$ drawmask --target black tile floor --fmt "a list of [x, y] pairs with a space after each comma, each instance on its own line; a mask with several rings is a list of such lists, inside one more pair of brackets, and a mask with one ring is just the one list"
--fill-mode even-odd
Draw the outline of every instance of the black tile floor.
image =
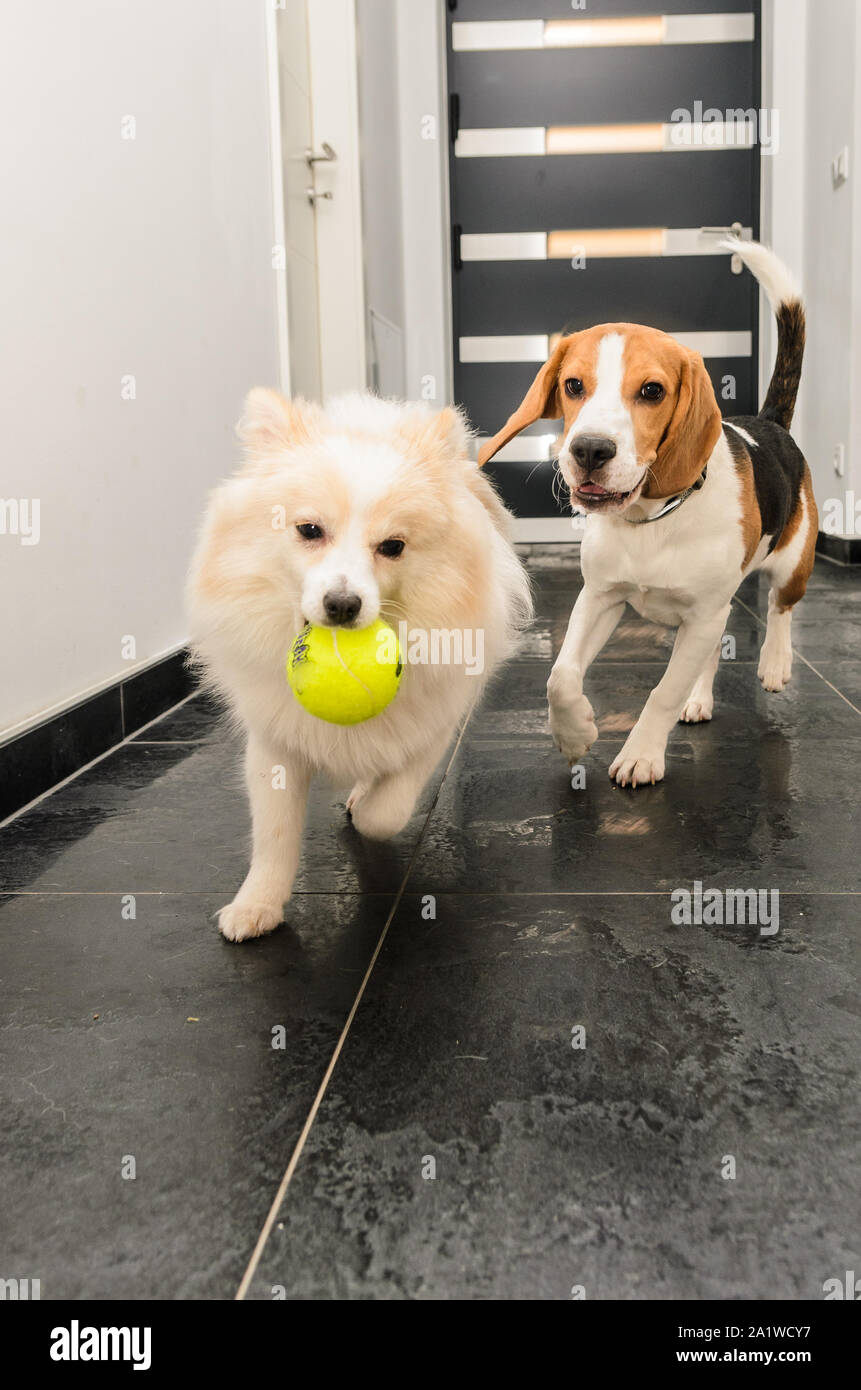
[[[0, 1277], [41, 1279], [42, 1298], [159, 1299], [332, 1299], [567, 1299], [578, 1285], [591, 1299], [821, 1298], [823, 1281], [861, 1268], [858, 1214], [858, 926], [861, 874], [857, 819], [861, 724], [861, 573], [820, 563], [796, 620], [794, 680], [786, 693], [766, 696], [755, 678], [766, 592], [756, 578], [743, 585], [729, 627], [737, 651], [719, 670], [715, 721], [675, 731], [664, 784], [634, 791], [611, 786], [606, 769], [669, 653], [671, 636], [630, 615], [586, 681], [601, 733], [576, 792], [545, 728], [544, 683], [579, 585], [575, 551], [533, 547], [538, 617], [519, 658], [501, 674], [405, 833], [389, 846], [362, 842], [327, 789], [314, 792], [300, 878], [283, 927], [266, 940], [236, 947], [218, 937], [211, 915], [236, 889], [245, 868], [247, 816], [238, 773], [239, 751], [206, 701], [193, 699], [0, 829], [0, 985], [3, 997]], [[672, 924], [670, 893], [697, 880], [706, 887], [779, 889], [779, 928]]]

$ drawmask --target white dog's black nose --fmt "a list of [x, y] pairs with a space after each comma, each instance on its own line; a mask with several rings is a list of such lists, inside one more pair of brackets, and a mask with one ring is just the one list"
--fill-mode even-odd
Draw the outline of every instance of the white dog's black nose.
[[359, 595], [329, 592], [323, 597], [323, 606], [327, 619], [331, 624], [336, 625], [351, 622], [357, 617], [362, 605], [362, 601]]
[[598, 469], [615, 456], [616, 452], [616, 445], [613, 440], [603, 436], [589, 435], [580, 435], [573, 440], [570, 447], [570, 451], [577, 464], [585, 470], [590, 472]]

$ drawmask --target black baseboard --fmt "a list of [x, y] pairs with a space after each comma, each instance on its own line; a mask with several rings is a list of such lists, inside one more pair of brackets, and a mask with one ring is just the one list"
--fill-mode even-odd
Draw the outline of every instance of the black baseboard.
[[0, 744], [0, 821], [71, 775], [190, 694], [195, 683], [186, 666], [187, 652], [179, 651], [154, 664]]
[[846, 538], [830, 535], [819, 530], [816, 545], [816, 553], [838, 563], [849, 565], [861, 564], [861, 538]]

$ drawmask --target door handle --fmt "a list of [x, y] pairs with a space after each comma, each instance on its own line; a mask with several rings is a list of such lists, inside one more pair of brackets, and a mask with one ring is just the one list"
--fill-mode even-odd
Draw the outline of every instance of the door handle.
[[322, 152], [316, 152], [311, 148], [305, 149], [305, 161], [312, 170], [314, 165], [319, 162], [332, 162], [337, 160], [337, 156], [336, 152], [328, 142], [322, 141]]
[[[703, 226], [699, 229], [701, 235], [716, 235], [725, 236], [729, 233], [740, 237], [744, 229], [740, 222], [736, 221], [728, 226]], [[730, 269], [733, 274], [742, 274], [743, 265], [739, 256], [734, 253], [731, 258]]]

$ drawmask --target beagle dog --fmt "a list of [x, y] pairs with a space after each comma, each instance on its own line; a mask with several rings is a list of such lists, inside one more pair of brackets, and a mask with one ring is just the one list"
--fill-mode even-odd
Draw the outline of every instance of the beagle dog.
[[482, 466], [515, 434], [539, 419], [565, 419], [557, 465], [571, 495], [572, 509], [590, 514], [580, 551], [584, 583], [548, 684], [550, 732], [570, 765], [579, 761], [598, 736], [593, 709], [582, 688], [587, 668], [611, 636], [628, 603], [643, 617], [678, 628], [671, 659], [608, 773], [620, 786], [653, 784], [664, 778], [666, 742], [675, 721], [698, 722], [712, 718], [714, 677], [732, 597], [744, 576], [761, 569], [770, 579], [767, 626], [757, 672], [766, 691], [781, 691], [791, 676], [791, 610], [802, 597], [813, 566], [818, 521], [809, 468], [788, 432], [798, 388], [805, 337], [804, 310], [788, 270], [767, 247], [730, 238], [723, 244], [739, 256], [763, 286], [778, 320], [777, 362], [760, 414], [723, 420], [702, 357], [659, 330], [626, 323], [604, 324], [562, 337], [517, 410], [478, 454]]

